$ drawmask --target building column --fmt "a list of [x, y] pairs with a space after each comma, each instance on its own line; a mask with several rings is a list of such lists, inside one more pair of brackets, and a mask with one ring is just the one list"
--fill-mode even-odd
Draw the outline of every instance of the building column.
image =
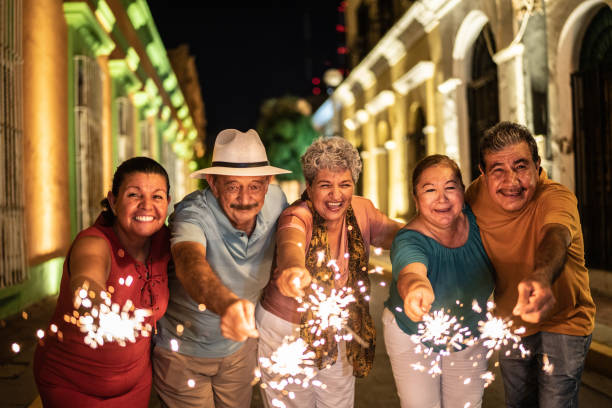
[[389, 153], [389, 177], [390, 177], [388, 193], [389, 207], [389, 216], [393, 218], [398, 218], [405, 217], [409, 209], [409, 198], [408, 181], [410, 177], [408, 173], [406, 137], [406, 117], [405, 98], [400, 96], [394, 105], [389, 108], [393, 113], [392, 116], [395, 120], [391, 129], [391, 140], [386, 146]]
[[527, 123], [524, 71], [524, 57], [523, 59], [524, 47], [522, 44], [514, 44], [500, 51], [493, 56], [494, 62], [498, 65], [500, 121], [507, 120], [517, 122], [526, 125]]
[[363, 181], [363, 196], [371, 200], [376, 207], [379, 208], [378, 180], [377, 167], [377, 161], [374, 122], [371, 117], [368, 121], [361, 121], [362, 125], [363, 149], [362, 155], [363, 169], [362, 173]]
[[23, 28], [24, 76], [23, 97], [24, 119], [24, 185], [26, 201], [25, 210], [28, 263], [34, 265], [55, 257], [65, 255], [70, 242], [69, 185], [68, 162], [68, 80], [67, 29], [61, 0], [23, 0]]

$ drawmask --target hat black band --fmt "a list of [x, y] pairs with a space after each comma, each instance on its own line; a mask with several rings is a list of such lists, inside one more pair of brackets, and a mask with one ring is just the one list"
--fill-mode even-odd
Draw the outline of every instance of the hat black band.
[[219, 161], [213, 161], [212, 164], [213, 167], [218, 167], [241, 168], [262, 167], [270, 165], [268, 161], [257, 162], [245, 163], [239, 163]]

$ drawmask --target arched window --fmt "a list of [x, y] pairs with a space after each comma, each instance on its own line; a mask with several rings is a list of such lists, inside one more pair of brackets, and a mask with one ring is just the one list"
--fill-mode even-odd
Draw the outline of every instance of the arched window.
[[491, 56], [496, 50], [495, 42], [489, 24], [487, 24], [474, 43], [472, 58], [472, 77], [467, 87], [470, 137], [470, 155], [472, 179], [476, 178], [480, 173], [478, 166], [479, 162], [479, 142], [485, 130], [499, 122], [498, 84], [497, 67]]
[[576, 193], [585, 242], [586, 262], [589, 267], [612, 270], [612, 254], [609, 250], [612, 246], [612, 10], [605, 5], [594, 17], [586, 30], [580, 51], [579, 72], [572, 74], [576, 184]]

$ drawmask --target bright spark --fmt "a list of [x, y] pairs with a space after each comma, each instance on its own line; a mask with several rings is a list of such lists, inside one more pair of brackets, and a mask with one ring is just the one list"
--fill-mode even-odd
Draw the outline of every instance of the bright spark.
[[495, 377], [493, 373], [489, 371], [488, 371], [480, 376], [485, 382], [484, 388], [485, 386], [485, 388], [489, 385], [494, 381]]
[[543, 365], [542, 370], [548, 375], [552, 375], [554, 368], [554, 364], [550, 363], [549, 359], [547, 354], [543, 354]]
[[486, 340], [483, 341], [483, 345], [488, 348], [487, 359], [491, 356], [494, 350], [499, 350], [502, 345], [507, 345], [511, 342], [513, 342], [513, 348], [519, 348], [523, 357], [529, 354], [529, 351], [525, 349], [521, 343], [521, 337], [515, 333], [522, 330], [518, 330], [514, 332], [511, 329], [513, 321], [503, 319], [493, 316], [491, 312], [487, 312], [486, 316], [487, 320], [478, 322], [479, 330], [481, 334], [480, 338]]
[[12, 351], [16, 354], [20, 352], [21, 350], [21, 346], [17, 343], [12, 343], [11, 348]]
[[[85, 333], [84, 342], [92, 348], [104, 345], [105, 342], [115, 342], [124, 347], [129, 342], [135, 343], [137, 336], [149, 336], [151, 331], [151, 324], [145, 323], [145, 319], [153, 313], [148, 309], [135, 309], [132, 301], [128, 299], [122, 307], [118, 304], [112, 303], [110, 295], [103, 290], [100, 294], [101, 303], [93, 307], [90, 298], [95, 298], [95, 293], [88, 290], [88, 285], [84, 285], [82, 288], [78, 289], [74, 304], [84, 308], [89, 308], [90, 311], [81, 315], [77, 313], [73, 316], [65, 316], [72, 324], [76, 324], [82, 333]], [[56, 333], [57, 327], [52, 325], [50, 329]]]
[[318, 252], [317, 253], [317, 267], [320, 267], [324, 260], [325, 256], [325, 251], [320, 251]]
[[[325, 288], [314, 283], [310, 285], [314, 293], [308, 294], [308, 300], [302, 302], [297, 311], [304, 312], [309, 309], [313, 311], [314, 318], [308, 322], [311, 332], [319, 338], [323, 331], [329, 328], [335, 329], [337, 333], [341, 333], [346, 323], [350, 312], [345, 307], [350, 303], [356, 301], [351, 288], [336, 289], [332, 288], [329, 294], [325, 294]], [[348, 340], [352, 339], [351, 334], [346, 334], [340, 337]]]
[[[311, 384], [311, 380], [316, 376], [313, 359], [315, 357], [315, 353], [309, 349], [307, 344], [303, 339], [290, 336], [286, 336], [283, 340], [282, 344], [275, 350], [269, 358], [260, 356], [259, 360], [261, 369], [271, 378], [264, 384], [275, 390], [282, 391], [290, 384], [298, 384], [305, 388]], [[261, 373], [256, 370], [255, 376], [261, 378]], [[312, 382], [313, 385], [321, 384]]]

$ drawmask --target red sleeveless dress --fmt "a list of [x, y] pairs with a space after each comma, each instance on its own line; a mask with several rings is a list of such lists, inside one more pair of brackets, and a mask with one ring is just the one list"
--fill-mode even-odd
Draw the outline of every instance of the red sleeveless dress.
[[[45, 336], [39, 343], [34, 356], [34, 374], [43, 405], [47, 407], [124, 407], [135, 408], [148, 406], [151, 387], [152, 373], [150, 354], [151, 350], [151, 337], [138, 336], [135, 343], [127, 342], [125, 348], [114, 342], [106, 343], [94, 350], [84, 343], [85, 334], [80, 332], [78, 327], [64, 321], [64, 314], [73, 315], [73, 295], [70, 289], [70, 278], [69, 263], [71, 248], [64, 263], [60, 292], [55, 312], [50, 323], [56, 325], [61, 336], [47, 329]], [[144, 264], [133, 259], [122, 246], [112, 228], [104, 223], [101, 215], [93, 226], [81, 232], [77, 237], [96, 236], [105, 239], [112, 251], [110, 273], [106, 285], [115, 288], [111, 300], [121, 306], [130, 298], [136, 308], [151, 309], [153, 314], [144, 321], [153, 327], [166, 311], [169, 295], [167, 281], [167, 266], [170, 259], [169, 231], [166, 226], [152, 236], [149, 259]], [[132, 281], [131, 285], [120, 284], [130, 276]]]

